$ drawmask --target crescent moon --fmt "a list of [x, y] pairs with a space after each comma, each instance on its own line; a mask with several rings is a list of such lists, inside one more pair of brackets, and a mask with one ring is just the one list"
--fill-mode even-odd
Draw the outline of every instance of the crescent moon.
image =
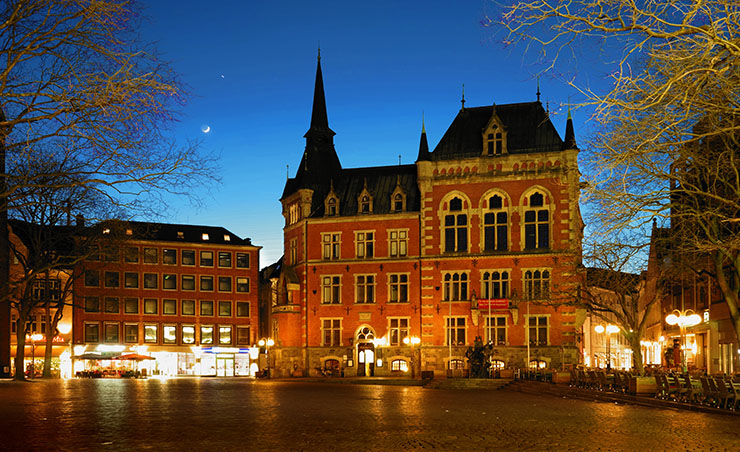
[[202, 132], [205, 133], [209, 133], [211, 129], [209, 125], [203, 125], [201, 128]]

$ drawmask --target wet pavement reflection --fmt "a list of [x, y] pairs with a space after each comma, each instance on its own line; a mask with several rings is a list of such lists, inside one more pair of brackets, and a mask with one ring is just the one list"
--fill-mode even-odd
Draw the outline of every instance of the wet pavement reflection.
[[191, 378], [152, 380], [106, 379], [39, 381], [30, 383], [0, 382], [0, 451], [130, 451], [134, 450], [173, 451], [232, 451], [314, 451], [543, 450], [574, 451], [611, 450], [717, 450], [738, 450], [740, 427], [736, 416], [701, 413], [540, 396], [506, 391], [471, 390], [465, 391], [424, 389], [416, 387], [307, 383], [298, 381], [259, 381], [243, 379], [203, 379]]

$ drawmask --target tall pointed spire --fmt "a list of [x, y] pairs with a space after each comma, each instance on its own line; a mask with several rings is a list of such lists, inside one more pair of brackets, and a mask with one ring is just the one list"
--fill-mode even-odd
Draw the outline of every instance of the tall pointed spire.
[[537, 102], [540, 102], [540, 97], [541, 95], [540, 88], [539, 75], [537, 78], [537, 90], [536, 94], [537, 98]]
[[571, 117], [570, 102], [568, 105], [568, 111], [565, 136], [563, 144], [563, 149], [578, 149], [575, 138], [573, 122]]
[[311, 122], [309, 132], [313, 130], [322, 131], [330, 131], [333, 136], [334, 134], [329, 128], [326, 104], [321, 66], [321, 62], [320, 47], [318, 50], [316, 75]]
[[321, 65], [320, 47], [317, 56], [317, 65], [314, 94], [310, 127], [304, 136], [306, 140], [306, 147], [296, 177], [300, 187], [316, 187], [328, 180], [336, 173], [341, 171], [341, 165], [335, 150], [333, 140], [334, 132], [329, 128]]
[[424, 116], [422, 116], [422, 130], [420, 139], [419, 152], [417, 157], [417, 161], [430, 161], [429, 148], [425, 128]]

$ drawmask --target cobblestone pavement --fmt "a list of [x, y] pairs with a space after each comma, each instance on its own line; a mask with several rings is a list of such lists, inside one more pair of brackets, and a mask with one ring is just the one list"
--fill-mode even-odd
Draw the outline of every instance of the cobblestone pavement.
[[431, 390], [418, 387], [345, 385], [281, 381], [260, 381], [240, 379], [182, 379], [152, 380], [111, 379], [38, 381], [30, 383], [0, 382], [0, 450], [7, 451], [300, 451], [480, 451], [534, 450], [577, 451], [737, 451], [740, 447], [740, 421], [732, 416], [541, 396], [505, 390]]

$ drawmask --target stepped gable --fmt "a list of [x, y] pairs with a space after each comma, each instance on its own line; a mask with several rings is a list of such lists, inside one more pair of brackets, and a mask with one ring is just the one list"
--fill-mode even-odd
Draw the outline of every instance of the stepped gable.
[[[548, 114], [543, 108], [540, 102], [495, 105], [496, 114], [503, 124], [507, 135], [507, 154], [522, 154], [540, 152], [554, 152], [563, 150], [563, 142], [549, 118]], [[431, 161], [454, 159], [480, 157], [484, 147], [482, 134], [492, 116], [494, 106], [462, 108], [430, 156]]]

